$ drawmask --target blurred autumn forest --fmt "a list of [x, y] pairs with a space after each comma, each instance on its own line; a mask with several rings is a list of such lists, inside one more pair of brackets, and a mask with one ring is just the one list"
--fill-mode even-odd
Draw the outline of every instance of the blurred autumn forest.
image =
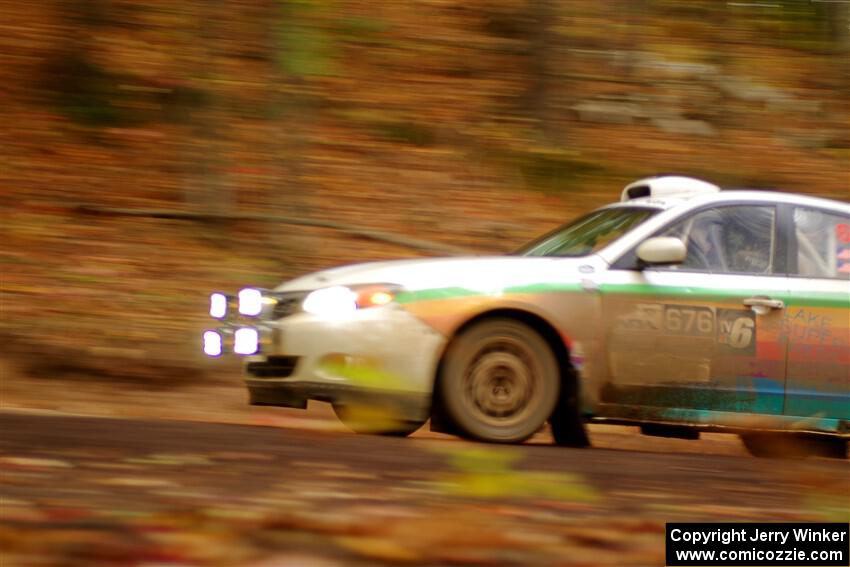
[[658, 0], [418, 0], [412, 1], [284, 0], [61, 0], [30, 2], [2, 0], [0, 66], [3, 124], [0, 163], [2, 206], [2, 315], [3, 373], [43, 378], [82, 376], [173, 385], [207, 375], [219, 365], [202, 359], [197, 339], [206, 322], [207, 292], [273, 284], [303, 272], [342, 263], [425, 254], [425, 250], [321, 228], [242, 220], [210, 219], [202, 221], [82, 214], [76, 205], [178, 210], [205, 214], [254, 213], [333, 222], [488, 253], [508, 251], [582, 211], [617, 198], [623, 185], [637, 177], [668, 170], [695, 175], [729, 186], [767, 187], [847, 199], [850, 187], [850, 3], [785, 0], [758, 3]]

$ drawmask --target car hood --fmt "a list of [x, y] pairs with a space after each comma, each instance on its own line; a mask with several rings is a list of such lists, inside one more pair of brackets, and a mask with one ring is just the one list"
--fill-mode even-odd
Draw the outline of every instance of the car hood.
[[505, 288], [545, 282], [578, 282], [588, 274], [598, 270], [601, 260], [595, 257], [569, 258], [496, 256], [498, 257], [460, 257], [402, 260], [354, 264], [317, 272], [286, 282], [274, 289], [281, 292], [309, 290], [338, 285], [350, 285], [380, 283], [398, 284], [411, 291], [450, 287], [458, 287], [471, 290], [494, 291]]

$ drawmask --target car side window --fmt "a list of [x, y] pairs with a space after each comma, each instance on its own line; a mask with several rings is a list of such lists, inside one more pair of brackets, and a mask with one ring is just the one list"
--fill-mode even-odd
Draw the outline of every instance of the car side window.
[[664, 269], [687, 271], [701, 271], [714, 273], [753, 274], [770, 274], [773, 270], [772, 262], [774, 247], [775, 208], [771, 206], [751, 205], [718, 207], [702, 210], [664, 230], [660, 235], [680, 238], [687, 246], [687, 255], [683, 264]]
[[815, 278], [850, 279], [850, 217], [830, 212], [804, 207], [795, 207], [793, 216], [796, 242], [797, 256], [795, 275]]

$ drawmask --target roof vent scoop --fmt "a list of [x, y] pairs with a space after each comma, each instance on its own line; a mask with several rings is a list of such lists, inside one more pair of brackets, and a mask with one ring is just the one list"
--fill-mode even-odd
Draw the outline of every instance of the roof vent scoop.
[[626, 186], [622, 193], [621, 201], [627, 201], [640, 198], [649, 197], [659, 199], [685, 199], [704, 194], [716, 193], [722, 190], [718, 186], [695, 178], [669, 175], [645, 178], [634, 182]]

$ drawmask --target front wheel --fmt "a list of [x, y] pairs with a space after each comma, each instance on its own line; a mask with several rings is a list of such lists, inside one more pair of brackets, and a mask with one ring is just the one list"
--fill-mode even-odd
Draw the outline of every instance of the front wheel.
[[518, 443], [530, 437], [539, 430], [552, 413], [558, 400], [560, 380], [557, 360], [545, 340], [529, 326], [516, 320], [499, 318], [485, 320], [467, 329], [452, 342], [446, 354], [441, 375], [440, 394], [442, 407], [463, 435], [482, 441], [504, 443]]
[[356, 433], [400, 437], [405, 437], [413, 433], [421, 427], [425, 422], [402, 419], [397, 413], [390, 408], [379, 405], [361, 404], [336, 404], [332, 406], [336, 415], [347, 428]]

